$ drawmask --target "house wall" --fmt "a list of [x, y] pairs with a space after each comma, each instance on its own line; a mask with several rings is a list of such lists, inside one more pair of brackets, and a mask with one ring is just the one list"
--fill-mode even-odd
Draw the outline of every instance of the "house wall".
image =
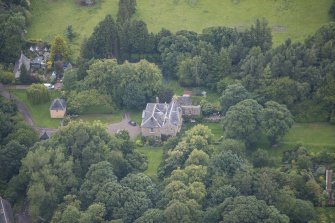
[[177, 136], [175, 135], [179, 132], [178, 130], [178, 126], [176, 126], [171, 124], [168, 124], [164, 125], [161, 129], [161, 133], [162, 135], [173, 136]]
[[201, 114], [201, 109], [200, 105], [195, 106], [191, 105], [193, 106], [181, 106], [183, 115], [190, 116], [196, 116]]
[[50, 110], [50, 114], [51, 118], [64, 118], [66, 112], [66, 108], [65, 110]]
[[141, 130], [142, 136], [146, 136], [144, 137], [150, 136], [161, 137], [161, 133], [160, 128], [153, 128], [153, 132], [152, 133], [150, 128], [147, 128], [141, 127]]

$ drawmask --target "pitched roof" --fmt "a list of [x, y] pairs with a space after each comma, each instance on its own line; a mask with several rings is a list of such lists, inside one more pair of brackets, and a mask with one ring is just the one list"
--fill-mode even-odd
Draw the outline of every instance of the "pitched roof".
[[20, 57], [18, 61], [16, 61], [13, 72], [14, 72], [15, 76], [16, 79], [17, 77], [18, 79], [19, 75], [18, 71], [21, 70], [22, 65], [24, 65], [27, 71], [31, 70], [30, 69], [30, 59], [28, 59], [21, 51], [21, 53]]
[[66, 108], [66, 103], [64, 99], [62, 99], [56, 98], [58, 99], [54, 99], [50, 107], [50, 110], [65, 110]]
[[177, 98], [177, 102], [182, 106], [187, 106], [192, 105], [192, 100], [190, 96], [181, 96]]
[[40, 138], [41, 140], [45, 140], [49, 139], [49, 137], [46, 131], [44, 133]]
[[142, 116], [142, 120], [141, 127], [148, 128], [158, 128], [162, 127], [167, 124], [171, 124], [177, 126], [181, 120], [180, 121], [180, 116], [181, 110], [179, 105], [176, 101], [172, 101], [172, 102], [168, 104], [164, 103], [148, 103], [145, 110], [143, 111]]

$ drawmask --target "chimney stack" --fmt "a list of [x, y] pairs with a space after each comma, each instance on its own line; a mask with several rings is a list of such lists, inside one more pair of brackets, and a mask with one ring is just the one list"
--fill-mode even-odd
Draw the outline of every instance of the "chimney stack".
[[159, 103], [159, 97], [156, 97], [156, 103]]

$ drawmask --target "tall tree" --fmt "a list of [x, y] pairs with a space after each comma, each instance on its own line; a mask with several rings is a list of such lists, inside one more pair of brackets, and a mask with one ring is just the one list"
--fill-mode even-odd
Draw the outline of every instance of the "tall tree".
[[290, 112], [285, 105], [282, 105], [277, 103], [273, 101], [268, 101], [265, 105], [264, 109], [261, 112], [261, 119], [262, 127], [265, 133], [273, 144], [277, 142], [284, 136], [294, 123], [292, 114]]
[[81, 56], [86, 59], [97, 58], [95, 59], [102, 58], [118, 58], [119, 54], [119, 42], [117, 25], [111, 15], [107, 15], [104, 20], [99, 23], [95, 28], [91, 36], [83, 43], [81, 51]]
[[252, 144], [257, 141], [260, 133], [260, 127], [261, 119], [260, 114], [262, 106], [257, 103], [257, 101], [251, 99], [247, 99], [242, 101], [231, 107], [230, 107], [223, 120], [223, 127], [226, 137], [241, 140], [247, 143], [248, 147]]
[[55, 61], [67, 61], [69, 58], [70, 54], [70, 50], [68, 45], [64, 38], [61, 36], [56, 36], [53, 41], [51, 45], [51, 51], [50, 60], [54, 62]]

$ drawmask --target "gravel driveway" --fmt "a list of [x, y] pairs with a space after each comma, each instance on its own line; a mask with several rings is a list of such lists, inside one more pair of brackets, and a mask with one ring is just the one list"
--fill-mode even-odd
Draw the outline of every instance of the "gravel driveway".
[[125, 130], [129, 132], [129, 135], [131, 139], [133, 139], [137, 137], [141, 132], [141, 130], [137, 122], [137, 125], [135, 126], [133, 126], [128, 123], [130, 120], [129, 113], [125, 113], [123, 118], [121, 122], [108, 125], [108, 129], [109, 133], [113, 134], [117, 133], [118, 130]]

